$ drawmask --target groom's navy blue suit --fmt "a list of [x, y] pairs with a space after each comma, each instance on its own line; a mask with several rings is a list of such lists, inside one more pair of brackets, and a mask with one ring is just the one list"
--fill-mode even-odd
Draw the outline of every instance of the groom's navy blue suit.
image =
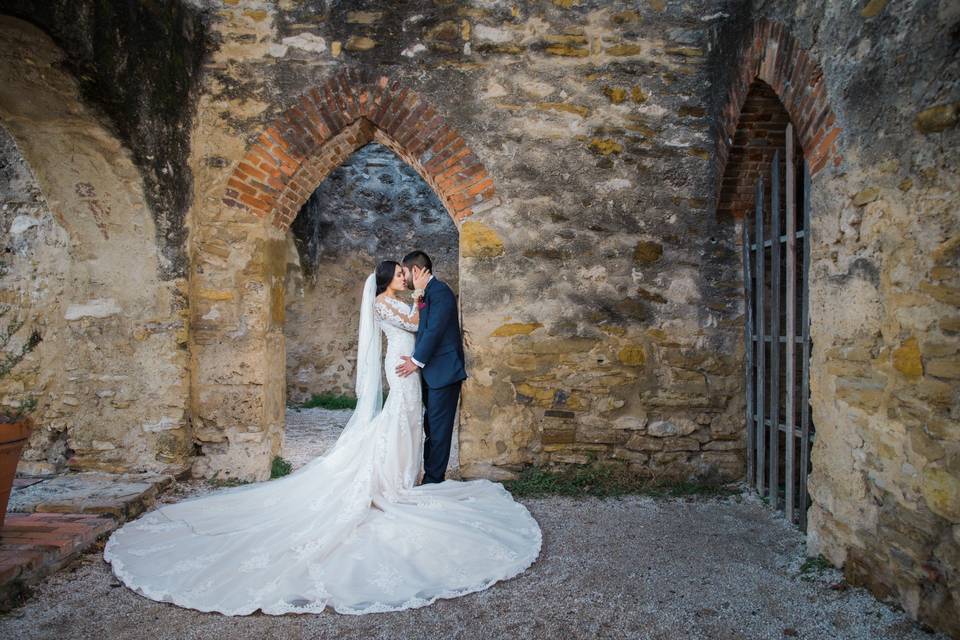
[[425, 439], [424, 446], [424, 483], [443, 482], [449, 458], [454, 421], [462, 382], [466, 377], [460, 327], [458, 322], [456, 297], [448, 285], [433, 277], [426, 286], [423, 299], [425, 307], [420, 310], [419, 325], [415, 338], [414, 360], [422, 364]]

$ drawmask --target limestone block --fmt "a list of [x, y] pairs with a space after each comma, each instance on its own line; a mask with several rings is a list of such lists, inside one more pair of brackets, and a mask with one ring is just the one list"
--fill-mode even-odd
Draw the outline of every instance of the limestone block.
[[68, 306], [64, 314], [64, 318], [69, 321], [76, 320], [86, 317], [95, 318], [104, 318], [122, 313], [122, 309], [114, 298], [105, 298], [103, 299], [93, 299], [86, 303], [82, 303], [72, 304]]
[[698, 427], [694, 421], [686, 418], [673, 418], [670, 420], [660, 420], [650, 423], [647, 429], [647, 433], [651, 436], [662, 438], [680, 436], [686, 436], [695, 432]]
[[931, 510], [954, 524], [960, 523], [960, 477], [943, 467], [930, 464], [923, 469], [923, 481], [922, 488], [924, 499]]

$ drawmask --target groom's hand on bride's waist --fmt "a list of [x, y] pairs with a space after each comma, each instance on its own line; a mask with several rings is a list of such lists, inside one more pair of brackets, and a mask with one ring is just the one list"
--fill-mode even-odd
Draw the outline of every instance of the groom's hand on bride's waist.
[[405, 377], [417, 371], [419, 367], [410, 356], [402, 356], [401, 359], [404, 362], [396, 367], [396, 372], [400, 377]]

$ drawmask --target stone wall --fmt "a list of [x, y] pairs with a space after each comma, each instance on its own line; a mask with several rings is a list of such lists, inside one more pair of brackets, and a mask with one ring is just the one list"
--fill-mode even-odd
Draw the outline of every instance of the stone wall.
[[[958, 388], [960, 279], [958, 140], [957, 115], [960, 104], [960, 68], [953, 45], [960, 15], [955, 3], [918, 1], [909, 8], [874, 0], [858, 8], [831, 2], [755, 3], [755, 16], [743, 34], [739, 54], [726, 61], [743, 74], [723, 88], [717, 123], [735, 126], [736, 103], [757, 73], [776, 90], [796, 126], [816, 172], [812, 183], [811, 306], [811, 407], [818, 435], [812, 453], [808, 546], [811, 554], [821, 553], [843, 568], [849, 580], [902, 605], [911, 615], [960, 637], [960, 409]], [[805, 86], [817, 86], [818, 108], [802, 101]], [[819, 70], [810, 85], [793, 80], [816, 66]]]
[[[744, 475], [744, 425], [740, 217], [752, 200], [739, 188], [755, 174], [738, 170], [746, 140], [762, 131], [740, 117], [751, 100], [780, 101], [812, 170], [811, 403], [817, 434], [810, 484], [809, 549], [845, 566], [849, 579], [897, 601], [915, 616], [957, 634], [960, 503], [958, 208], [956, 2], [920, 0], [911, 4], [694, 0], [685, 3], [576, 0], [513, 2], [254, 0], [122, 3], [1, 0], [0, 10], [30, 19], [54, 38], [10, 17], [0, 20], [0, 158], [6, 271], [0, 277], [0, 301], [14, 304], [43, 342], [0, 387], [0, 403], [35, 393], [39, 427], [24, 457], [25, 470], [51, 471], [69, 460], [76, 468], [141, 469], [191, 464], [195, 475], [264, 479], [282, 440], [285, 402], [327, 384], [350, 387], [348, 338], [311, 340], [332, 296], [344, 336], [356, 301], [340, 289], [381, 254], [441, 236], [448, 241], [439, 272], [459, 286], [469, 374], [461, 404], [460, 456], [463, 475], [509, 478], [528, 465], [582, 465], [597, 460], [657, 479], [727, 480]], [[329, 209], [296, 216], [327, 177], [355, 185], [361, 171], [337, 168], [374, 141], [406, 162], [403, 183], [422, 179], [436, 197], [429, 206], [418, 188], [414, 220], [405, 205], [390, 208], [387, 238], [355, 213], [385, 194], [342, 191], [333, 200], [353, 213], [334, 219]]]
[[726, 479], [743, 475], [740, 311], [736, 239], [711, 219], [710, 140], [705, 108], [709, 94], [705, 45], [724, 3], [545, 3], [541, 5], [382, 3], [350, 9], [310, 2], [276, 6], [239, 2], [223, 7], [211, 27], [222, 44], [209, 61], [193, 137], [195, 261], [194, 355], [199, 369], [193, 404], [206, 458], [198, 473], [258, 460], [242, 474], [259, 473], [278, 433], [283, 396], [269, 350], [281, 347], [287, 246], [283, 231], [324, 173], [370, 135], [382, 135], [432, 185], [460, 228], [460, 286], [470, 379], [464, 389], [460, 442], [464, 473], [504, 478], [529, 464], [581, 464], [597, 458], [655, 477]]
[[380, 259], [399, 261], [410, 249], [421, 248], [431, 256], [435, 274], [457, 291], [459, 247], [456, 227], [430, 187], [392, 151], [377, 143], [371, 143], [351, 156], [322, 182], [301, 210], [288, 233], [289, 257], [286, 285], [284, 334], [286, 345], [288, 402], [302, 402], [314, 394], [333, 393], [355, 395], [355, 366], [360, 298], [364, 279]]
[[41, 335], [39, 346], [0, 383], [0, 402], [12, 406], [31, 394], [39, 403], [32, 415], [36, 428], [21, 461], [20, 471], [49, 473], [70, 465], [76, 468], [121, 471], [183, 468], [192, 449], [187, 410], [188, 368], [185, 310], [185, 282], [161, 279], [161, 255], [141, 176], [127, 151], [96, 112], [81, 101], [76, 81], [64, 71], [64, 55], [45, 34], [25, 22], [0, 16], [0, 159], [4, 175], [0, 191], [0, 220], [5, 266], [0, 281], [0, 298], [25, 324], [12, 348], [33, 331]]
[[190, 202], [191, 175], [186, 162], [190, 141], [188, 133], [194, 106], [196, 79], [204, 55], [211, 46], [205, 24], [208, 12], [199, 4], [215, 4], [176, 0], [157, 2], [101, 2], [97, 0], [0, 0], [0, 12], [28, 21], [43, 30], [65, 53], [62, 66], [71, 73], [85, 102], [109, 118], [109, 128], [127, 148], [144, 184], [146, 201], [153, 218], [157, 244], [161, 250], [161, 275], [163, 279], [183, 278], [187, 273], [185, 215]]

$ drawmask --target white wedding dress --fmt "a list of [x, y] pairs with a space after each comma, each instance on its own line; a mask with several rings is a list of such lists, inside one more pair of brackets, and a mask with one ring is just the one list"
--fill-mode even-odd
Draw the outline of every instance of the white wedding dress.
[[[319, 612], [328, 606], [341, 613], [356, 614], [405, 610], [481, 590], [526, 570], [539, 556], [542, 537], [537, 521], [499, 484], [485, 480], [453, 481], [415, 486], [422, 464], [422, 405], [419, 375], [401, 378], [393, 371], [403, 355], [412, 354], [416, 327], [402, 320], [412, 309], [394, 298], [375, 304], [373, 274], [364, 286], [357, 365], [357, 408], [332, 449], [286, 477], [227, 489], [162, 506], [114, 531], [103, 551], [115, 574], [128, 586], [148, 598], [199, 610], [240, 616], [260, 610], [268, 614]], [[384, 364], [390, 392], [381, 410], [381, 368]], [[381, 330], [388, 338], [386, 357], [381, 358]]]

